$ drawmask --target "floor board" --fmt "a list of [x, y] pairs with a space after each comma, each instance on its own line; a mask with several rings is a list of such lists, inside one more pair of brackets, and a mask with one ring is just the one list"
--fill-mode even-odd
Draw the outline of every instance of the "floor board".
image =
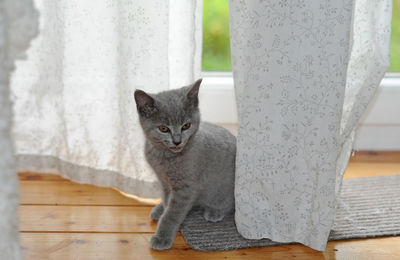
[[19, 209], [20, 221], [20, 230], [26, 232], [32, 231], [61, 232], [123, 232], [150, 233], [155, 231], [156, 227], [156, 222], [150, 220], [149, 215], [151, 210], [150, 206], [85, 206], [50, 206], [44, 205], [40, 206], [34, 205], [21, 205]]
[[117, 191], [109, 188], [99, 187], [91, 185], [80, 184], [68, 181], [53, 181], [45, 180], [43, 181], [30, 180], [26, 181], [20, 181], [20, 204], [24, 205], [28, 204], [61, 205], [108, 205], [112, 206], [119, 205], [144, 205], [135, 199], [128, 198]]
[[19, 180], [22, 181], [70, 181], [66, 179], [65, 179], [60, 176], [56, 174], [43, 174], [32, 172], [20, 172], [18, 173], [19, 177]]
[[83, 233], [79, 234], [75, 233], [21, 233], [21, 241], [22, 251], [24, 259], [133, 259], [253, 259], [344, 259], [373, 259], [377, 260], [400, 259], [400, 250], [395, 250], [400, 244], [400, 237], [395, 237], [355, 240], [329, 242], [325, 252], [320, 252], [313, 250], [301, 245], [289, 245], [227, 251], [217, 252], [200, 252], [190, 249], [183, 240], [182, 236], [178, 235], [171, 250], [163, 251], [159, 251], [151, 250], [148, 245], [152, 234], [103, 234]]
[[[190, 249], [185, 243], [182, 237], [179, 233], [172, 249], [162, 252], [151, 250], [149, 246], [149, 240], [156, 227], [156, 223], [150, 220], [148, 216], [152, 206], [124, 196], [116, 190], [109, 188], [75, 183], [53, 174], [42, 174], [30, 172], [19, 173], [20, 185], [20, 222], [22, 254], [24, 259], [157, 259], [400, 259], [400, 237], [391, 237], [337, 241], [329, 242], [325, 252], [319, 252], [300, 245], [290, 245], [247, 249], [219, 252], [200, 252]], [[356, 152], [350, 162], [344, 178], [400, 174], [400, 152]]]
[[400, 163], [400, 152], [398, 151], [356, 151], [352, 154], [354, 155], [350, 157], [350, 162], [376, 162], [383, 163], [387, 162], [396, 163]]
[[376, 176], [389, 175], [396, 174], [400, 174], [400, 161], [399, 163], [395, 163], [389, 162], [390, 163], [380, 162], [364, 162], [357, 161], [349, 163], [348, 167], [344, 176], [344, 178], [369, 177]]

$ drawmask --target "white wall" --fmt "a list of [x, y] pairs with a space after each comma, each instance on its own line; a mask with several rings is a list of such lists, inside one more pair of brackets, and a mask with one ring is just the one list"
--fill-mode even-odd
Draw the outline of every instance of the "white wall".
[[[357, 131], [354, 149], [359, 150], [400, 150], [400, 77], [385, 77], [380, 86], [375, 96], [364, 115], [361, 119]], [[200, 108], [203, 120], [226, 125], [233, 125], [237, 124], [237, 114], [232, 76], [231, 73], [205, 73], [200, 95]]]

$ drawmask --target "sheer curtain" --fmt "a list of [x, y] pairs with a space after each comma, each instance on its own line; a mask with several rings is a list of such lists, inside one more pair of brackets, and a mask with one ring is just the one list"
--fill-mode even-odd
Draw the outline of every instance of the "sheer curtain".
[[18, 170], [30, 170], [40, 172], [58, 173], [67, 178], [84, 183], [112, 186], [129, 193], [144, 197], [158, 197], [158, 184], [144, 158], [143, 149], [144, 138], [138, 122], [133, 93], [136, 88], [152, 92], [156, 92], [184, 85], [193, 81], [200, 76], [202, 1], [126, 0], [117, 1], [103, 0], [96, 1], [82, 0], [36, 0], [35, 4], [40, 13], [40, 35], [33, 41], [28, 53], [28, 59], [17, 63], [17, 68], [12, 79], [12, 97], [14, 104], [14, 125], [13, 132], [16, 154], [16, 162]]
[[21, 258], [18, 235], [18, 219], [17, 215], [18, 203], [18, 181], [15, 169], [12, 140], [10, 135], [11, 127], [11, 103], [9, 99], [9, 79], [11, 72], [14, 68], [14, 62], [17, 58], [21, 59], [25, 50], [29, 45], [30, 40], [34, 37], [37, 32], [37, 14], [34, 8], [31, 0], [6, 0], [0, 2], [0, 106], [0, 255], [1, 259], [8, 259], [12, 260]]
[[337, 195], [350, 154], [356, 125], [389, 65], [389, 49], [391, 10], [391, 0], [368, 1], [364, 0], [322, 1], [246, 1], [230, 0], [230, 23], [233, 70], [239, 117], [235, 194], [236, 202], [235, 218], [238, 230], [244, 237], [253, 239], [268, 238], [280, 242], [299, 242], [318, 250], [324, 250], [332, 226]]

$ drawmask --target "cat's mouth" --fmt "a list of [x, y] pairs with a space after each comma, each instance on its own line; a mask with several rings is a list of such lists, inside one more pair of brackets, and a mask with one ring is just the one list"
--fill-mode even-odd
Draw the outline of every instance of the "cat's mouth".
[[173, 152], [177, 153], [182, 151], [184, 147], [185, 146], [173, 146], [168, 148]]

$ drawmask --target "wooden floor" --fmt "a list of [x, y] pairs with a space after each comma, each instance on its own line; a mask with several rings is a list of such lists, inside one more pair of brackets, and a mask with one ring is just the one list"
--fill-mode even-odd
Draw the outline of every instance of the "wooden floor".
[[[156, 223], [151, 221], [148, 216], [152, 207], [124, 196], [112, 189], [78, 184], [61, 178], [56, 175], [48, 175], [32, 173], [20, 173], [20, 223], [22, 252], [24, 259], [156, 259], [296, 259], [400, 259], [400, 237], [391, 237], [329, 242], [325, 252], [318, 252], [301, 245], [290, 245], [258, 248], [221, 252], [198, 252], [189, 248], [184, 241], [179, 233], [172, 249], [165, 251], [155, 251], [149, 248], [149, 241], [156, 228]], [[346, 178], [395, 174], [400, 174], [400, 152], [359, 152], [352, 158], [345, 176]]]

